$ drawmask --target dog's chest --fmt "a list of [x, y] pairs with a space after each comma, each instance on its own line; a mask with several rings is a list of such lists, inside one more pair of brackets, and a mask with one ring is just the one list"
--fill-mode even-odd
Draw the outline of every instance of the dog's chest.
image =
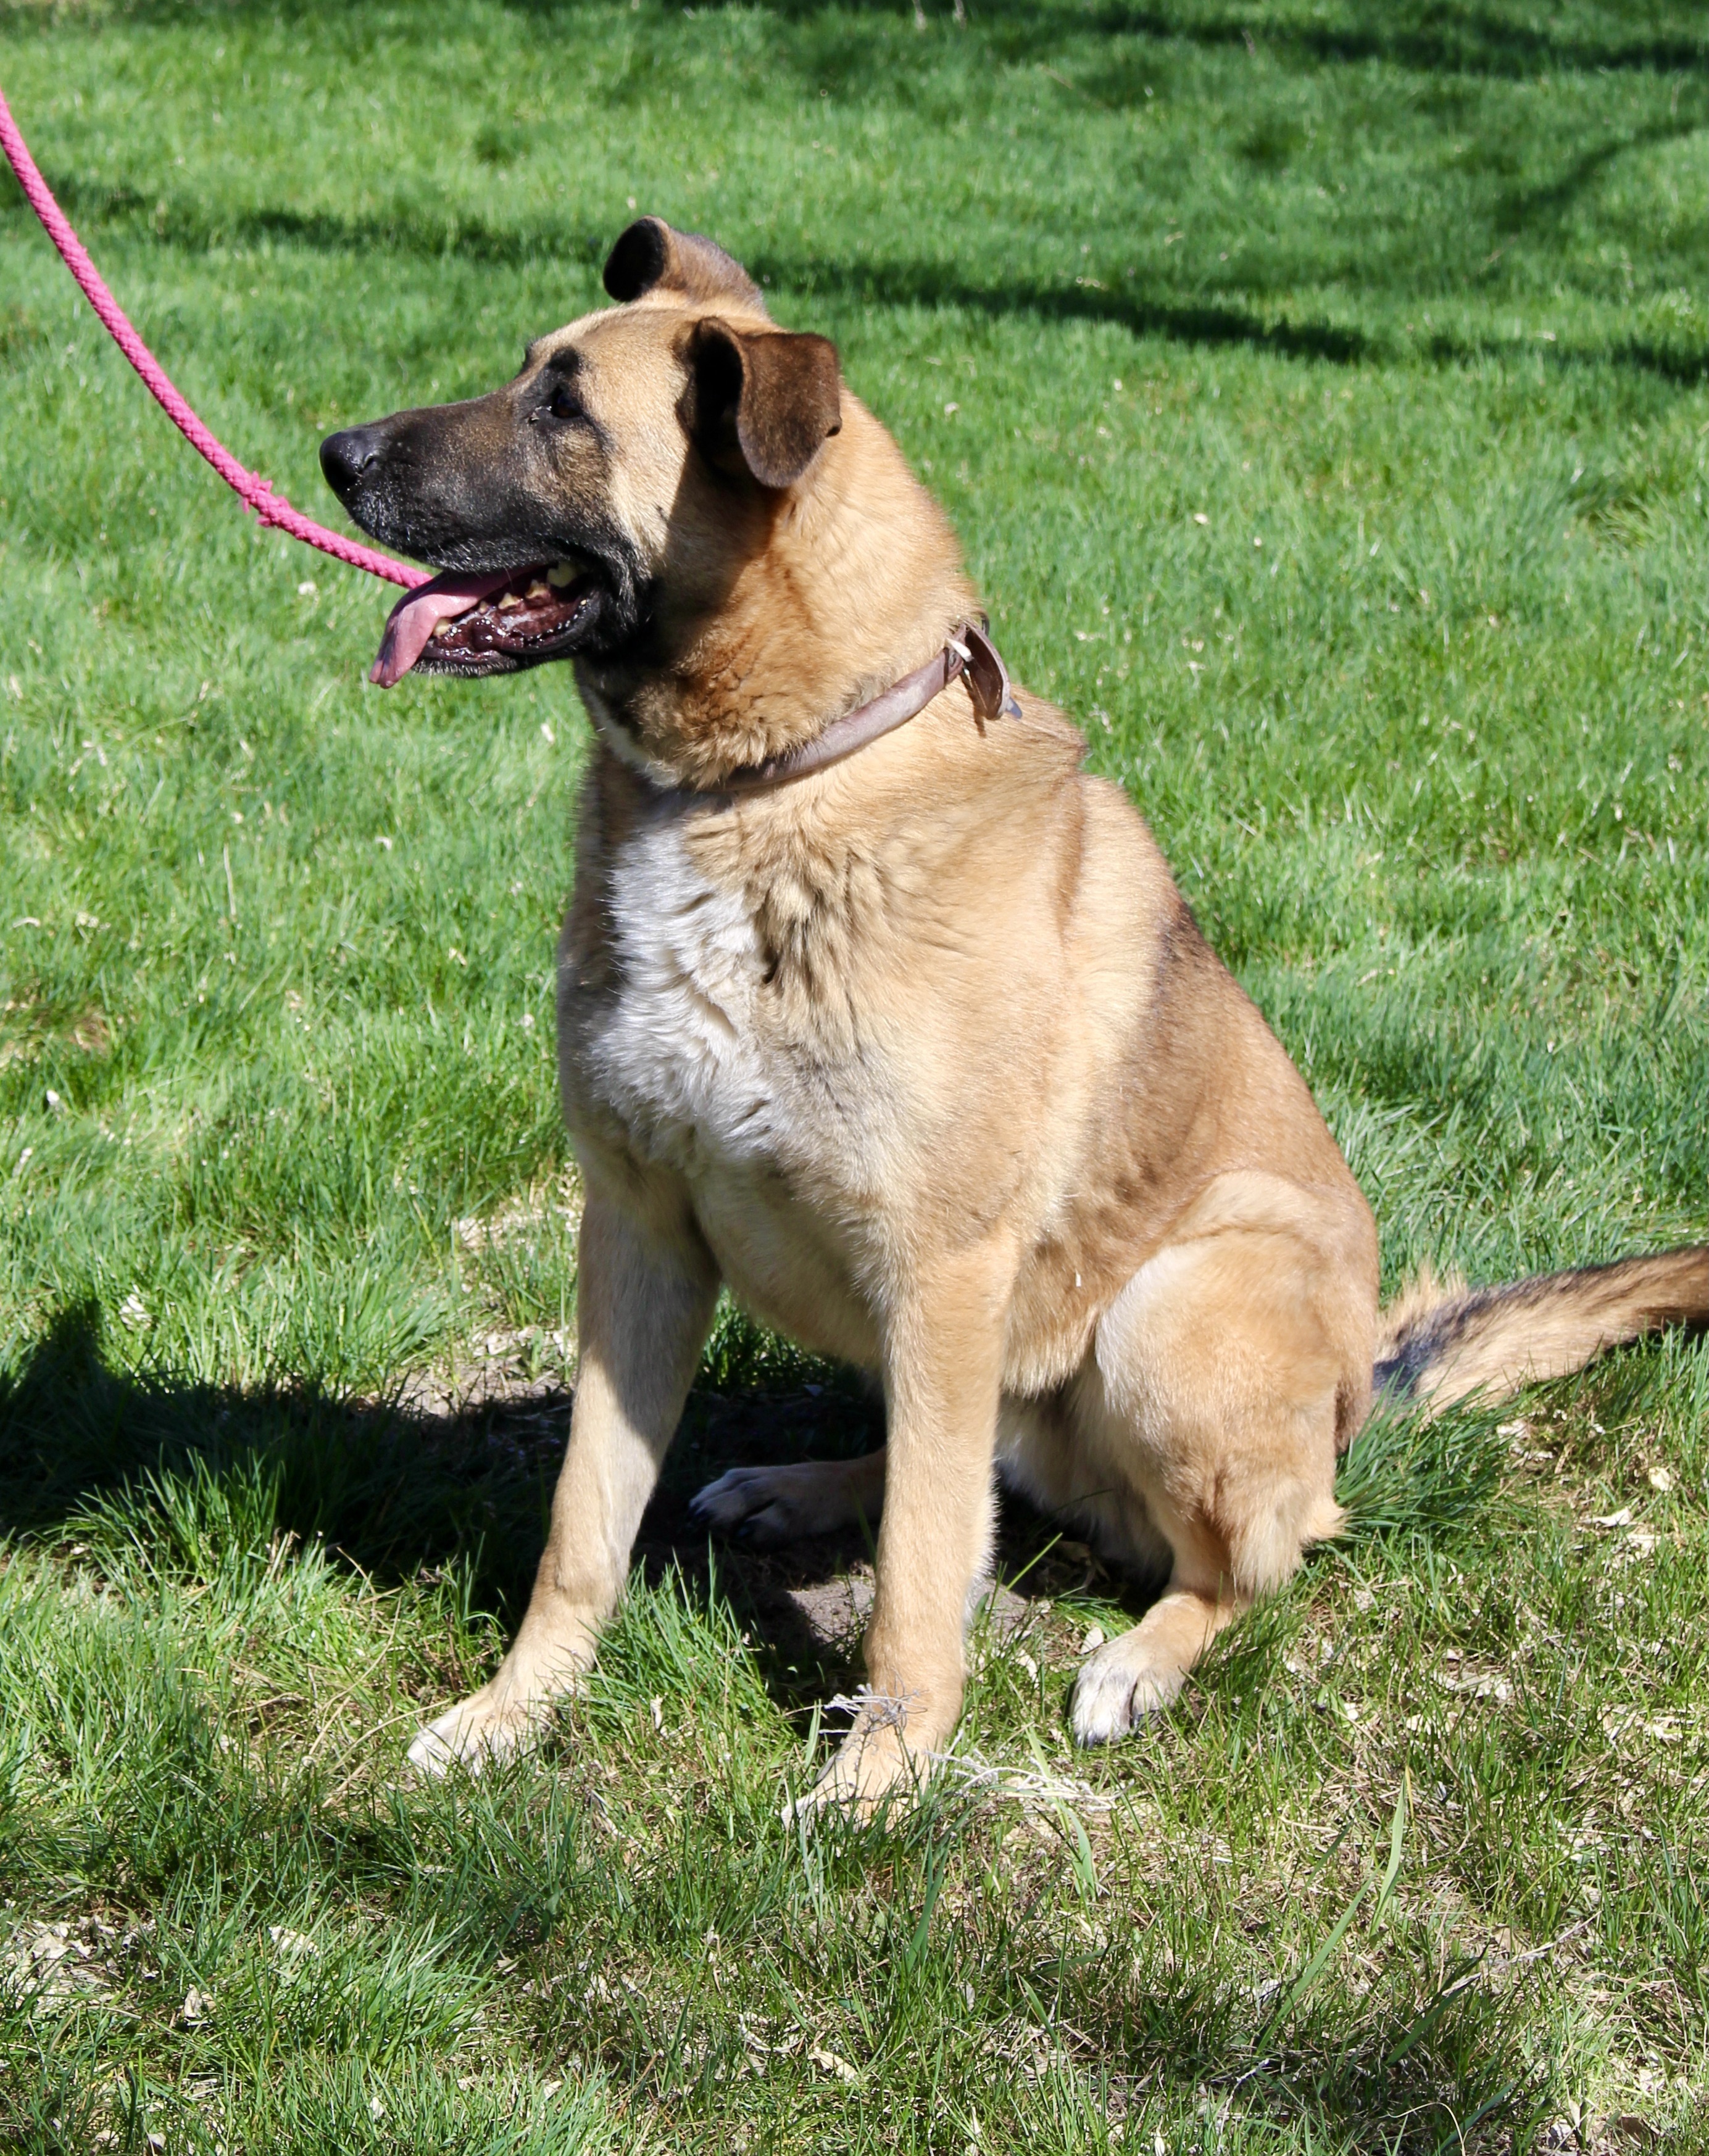
[[766, 1039], [763, 1019], [765, 961], [756, 926], [741, 892], [713, 880], [694, 862], [678, 823], [668, 819], [632, 834], [610, 865], [606, 918], [614, 947], [614, 989], [603, 995], [583, 1029], [582, 1071], [600, 1100], [620, 1116], [642, 1151], [688, 1172], [709, 1158], [756, 1161], [774, 1154], [783, 1130], [789, 1060]]

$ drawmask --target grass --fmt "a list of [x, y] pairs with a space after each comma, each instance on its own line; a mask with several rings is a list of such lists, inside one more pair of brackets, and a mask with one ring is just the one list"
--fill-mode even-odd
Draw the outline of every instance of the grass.
[[[682, 1501], [723, 1464], [871, 1441], [866, 1397], [728, 1316], [713, 1344], [597, 1685], [542, 1759], [470, 1786], [399, 1779], [413, 1723], [490, 1668], [528, 1585], [574, 1373], [574, 1178], [556, 1120], [548, 989], [584, 734], [569, 678], [362, 688], [387, 598], [370, 582], [254, 529], [147, 403], [10, 190], [0, 198], [0, 2138], [25, 2149], [1373, 2150], [1708, 2145], [1709, 1377], [1701, 1345], [1657, 1343], [1491, 1416], [1374, 1428], [1346, 1470], [1353, 1532], [1224, 1643], [1174, 1713], [1108, 1758], [1070, 1755], [1062, 1707], [1083, 1637], [1135, 1605], [1043, 1522], [1011, 1514], [1002, 1556], [1025, 1605], [981, 1629], [962, 1762], [911, 1815], [803, 1842], [779, 1821], [826, 1695], [849, 1682], [848, 1547], [767, 1561], [705, 1550]], [[1703, 1234], [1709, 1163], [1709, 41], [1697, 7], [1490, 0], [1165, 0], [1165, 4], [886, 8], [171, 4], [0, 8], [0, 80], [45, 171], [140, 326], [214, 429], [304, 507], [328, 515], [314, 451], [330, 425], [490, 385], [532, 333], [595, 302], [602, 251], [636, 205], [718, 234], [765, 278], [781, 319], [821, 328], [956, 517], [1013, 670], [1061, 699], [1153, 822], [1203, 923], [1300, 1060], [1379, 1212], [1391, 1283], [1427, 1254], [1484, 1279]]]

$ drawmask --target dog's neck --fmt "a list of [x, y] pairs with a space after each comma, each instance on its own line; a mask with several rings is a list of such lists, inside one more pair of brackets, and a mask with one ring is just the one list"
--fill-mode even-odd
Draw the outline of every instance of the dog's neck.
[[713, 790], [730, 774], [795, 750], [940, 652], [951, 629], [978, 609], [953, 533], [883, 427], [845, 391], [843, 425], [803, 481], [783, 495], [719, 493], [679, 521], [692, 531], [696, 510], [739, 526], [748, 541], [734, 577], [651, 626], [646, 660], [579, 660], [576, 675], [584, 701], [608, 747], [661, 785]]

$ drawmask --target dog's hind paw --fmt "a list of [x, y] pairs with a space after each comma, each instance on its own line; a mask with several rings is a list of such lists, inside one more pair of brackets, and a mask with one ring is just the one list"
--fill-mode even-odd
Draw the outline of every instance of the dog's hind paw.
[[1069, 1717], [1076, 1740], [1084, 1746], [1113, 1743], [1131, 1733], [1148, 1715], [1169, 1707], [1180, 1694], [1187, 1674], [1177, 1664], [1159, 1659], [1130, 1630], [1099, 1649], [1081, 1669], [1074, 1689]]
[[697, 1522], [758, 1548], [776, 1547], [809, 1536], [826, 1533], [852, 1524], [866, 1510], [862, 1492], [852, 1471], [863, 1463], [805, 1462], [778, 1466], [734, 1468], [703, 1488], [691, 1502], [690, 1512]]

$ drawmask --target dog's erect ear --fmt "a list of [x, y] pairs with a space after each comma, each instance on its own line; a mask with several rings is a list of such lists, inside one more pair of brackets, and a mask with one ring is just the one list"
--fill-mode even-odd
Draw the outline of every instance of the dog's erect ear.
[[636, 219], [617, 239], [605, 265], [603, 282], [612, 300], [629, 303], [656, 290], [677, 294], [692, 301], [747, 305], [764, 313], [763, 295], [742, 266], [712, 241], [697, 234], [677, 233], [656, 217]]
[[710, 317], [696, 323], [687, 342], [691, 386], [683, 416], [692, 435], [712, 463], [728, 470], [739, 463], [764, 486], [782, 489], [800, 479], [826, 439], [840, 431], [841, 384], [837, 350], [830, 340], [812, 333], [742, 331]]

